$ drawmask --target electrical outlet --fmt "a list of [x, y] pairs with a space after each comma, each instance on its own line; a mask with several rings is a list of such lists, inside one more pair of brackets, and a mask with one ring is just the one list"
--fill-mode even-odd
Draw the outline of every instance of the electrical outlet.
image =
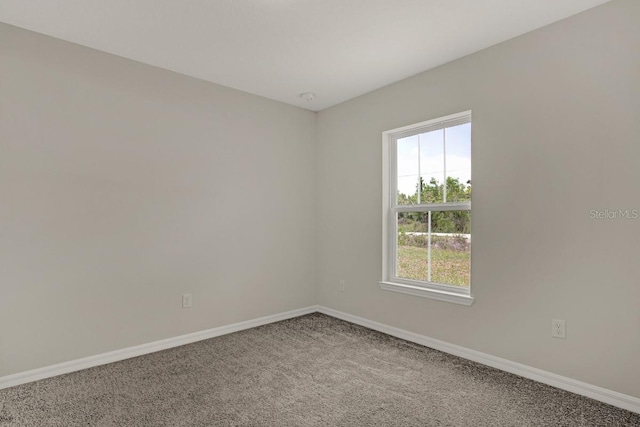
[[338, 288], [340, 292], [344, 292], [345, 290], [345, 280], [339, 280], [339, 283]]
[[552, 319], [552, 337], [565, 339], [566, 337], [566, 324], [565, 320], [561, 319]]
[[182, 307], [184, 308], [188, 308], [192, 307], [192, 295], [189, 293], [187, 293], [182, 295]]

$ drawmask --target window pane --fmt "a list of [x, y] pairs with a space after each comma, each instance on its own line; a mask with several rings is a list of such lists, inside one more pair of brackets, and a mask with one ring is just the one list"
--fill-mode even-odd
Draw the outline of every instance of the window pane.
[[401, 278], [425, 281], [428, 280], [428, 212], [399, 212], [397, 222], [398, 237], [397, 244], [396, 275]]
[[471, 232], [470, 227], [471, 211], [441, 211], [431, 213], [432, 234], [431, 239], [431, 282], [465, 287], [469, 287], [470, 281]]
[[446, 173], [447, 181], [446, 189], [448, 202], [466, 201], [471, 200], [471, 124], [468, 123], [444, 129], [446, 142]]
[[397, 203], [400, 205], [413, 204], [417, 203], [417, 188], [419, 172], [418, 139], [418, 135], [414, 136], [398, 139], [397, 144], [397, 184], [398, 196]]
[[420, 172], [422, 180], [421, 183], [421, 203], [440, 203], [444, 201], [443, 196], [443, 184], [445, 175], [444, 162], [445, 157], [444, 154], [444, 129], [434, 131], [425, 133], [419, 135], [420, 143]]
[[[455, 286], [469, 287], [470, 281], [470, 247], [471, 243], [470, 230], [470, 211], [434, 211], [430, 212], [399, 212], [397, 218], [398, 235], [397, 242], [396, 275], [401, 278]], [[429, 217], [431, 222], [431, 233], [429, 233]]]

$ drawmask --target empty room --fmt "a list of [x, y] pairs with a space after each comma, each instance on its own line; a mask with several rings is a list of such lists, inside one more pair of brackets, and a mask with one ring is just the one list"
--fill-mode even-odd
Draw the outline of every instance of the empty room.
[[634, 0], [0, 0], [0, 426], [640, 426], [640, 1]]

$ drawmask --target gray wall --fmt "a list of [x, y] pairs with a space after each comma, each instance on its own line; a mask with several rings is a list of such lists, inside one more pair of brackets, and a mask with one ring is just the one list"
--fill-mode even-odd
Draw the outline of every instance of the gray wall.
[[[320, 112], [318, 116], [318, 303], [329, 307], [638, 397], [640, 393], [640, 220], [590, 220], [590, 209], [640, 209], [640, 1], [616, 1]], [[473, 207], [472, 292], [477, 301], [468, 307], [380, 290], [377, 283], [381, 276], [381, 135], [383, 131], [469, 109], [473, 110]], [[567, 319], [567, 340], [551, 338], [551, 318]], [[338, 292], [338, 280], [346, 279], [346, 292]]]
[[[313, 195], [315, 114], [311, 112], [0, 24], [0, 376], [152, 341], [308, 306], [314, 303], [315, 219]], [[181, 293], [193, 293], [193, 309], [181, 309]]]

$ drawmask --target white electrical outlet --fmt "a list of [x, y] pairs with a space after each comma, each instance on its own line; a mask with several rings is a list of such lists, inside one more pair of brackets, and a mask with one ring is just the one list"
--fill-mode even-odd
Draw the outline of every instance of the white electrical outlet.
[[184, 308], [188, 308], [192, 307], [192, 295], [189, 293], [187, 293], [182, 295], [182, 307]]
[[345, 280], [340, 280], [339, 283], [338, 288], [340, 292], [344, 292], [345, 290]]
[[552, 319], [552, 337], [565, 339], [566, 337], [566, 324], [565, 320], [561, 319]]

